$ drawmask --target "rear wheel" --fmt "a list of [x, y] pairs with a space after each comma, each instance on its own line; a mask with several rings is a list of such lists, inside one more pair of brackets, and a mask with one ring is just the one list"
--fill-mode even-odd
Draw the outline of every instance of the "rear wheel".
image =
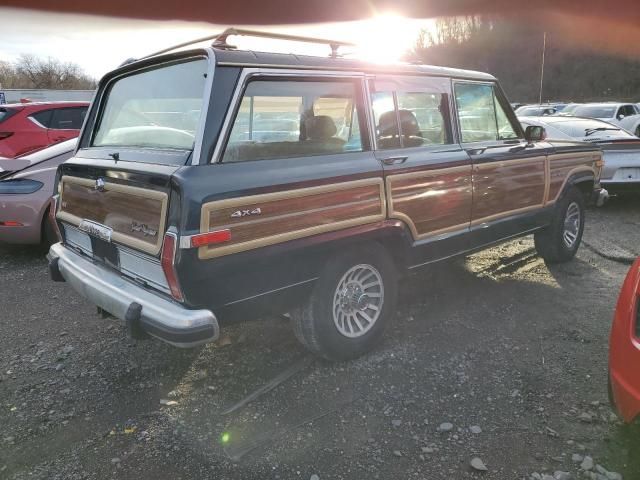
[[572, 186], [556, 204], [550, 225], [543, 230], [535, 233], [534, 238], [536, 250], [544, 260], [550, 263], [561, 263], [571, 260], [575, 255], [581, 242], [584, 226], [585, 211], [583, 194], [576, 188]]
[[305, 304], [290, 313], [295, 335], [310, 351], [330, 360], [345, 360], [355, 358], [372, 349], [380, 339], [385, 327], [395, 310], [397, 290], [397, 275], [395, 267], [385, 250], [380, 245], [366, 246], [359, 251], [350, 251], [338, 255], [325, 266], [310, 297]]

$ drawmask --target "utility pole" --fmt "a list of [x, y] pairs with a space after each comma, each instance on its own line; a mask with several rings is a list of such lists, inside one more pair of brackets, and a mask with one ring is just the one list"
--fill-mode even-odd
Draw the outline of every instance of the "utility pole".
[[546, 30], [543, 35], [543, 47], [542, 52], [541, 71], [540, 80], [539, 97], [539, 101], [540, 105], [542, 102], [543, 94], [543, 90], [544, 68], [545, 63], [546, 43]]

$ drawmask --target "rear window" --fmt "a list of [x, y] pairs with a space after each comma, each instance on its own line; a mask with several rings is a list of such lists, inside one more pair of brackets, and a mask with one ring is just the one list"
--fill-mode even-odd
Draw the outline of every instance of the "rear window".
[[573, 111], [573, 115], [578, 116], [589, 117], [596, 118], [611, 118], [615, 116], [616, 106], [592, 106], [585, 105], [576, 107]]
[[554, 122], [553, 126], [562, 132], [574, 138], [580, 139], [591, 136], [596, 137], [600, 134], [610, 138], [637, 138], [626, 131], [608, 123], [594, 120], [590, 120], [572, 119], [571, 121], [561, 122]]
[[0, 123], [7, 119], [15, 113], [15, 110], [8, 108], [0, 108]]
[[186, 150], [194, 149], [196, 131], [199, 123], [203, 100], [207, 69], [207, 59], [198, 59], [157, 68], [130, 75], [115, 81], [108, 90], [106, 102], [100, 114], [98, 123], [94, 133], [92, 146], [108, 146]]

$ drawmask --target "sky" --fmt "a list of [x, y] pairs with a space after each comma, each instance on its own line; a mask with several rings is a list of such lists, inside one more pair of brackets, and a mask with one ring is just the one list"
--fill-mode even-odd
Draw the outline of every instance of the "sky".
[[[98, 78], [130, 57], [140, 57], [179, 43], [218, 32], [227, 27], [213, 24], [176, 21], [153, 21], [42, 12], [0, 7], [0, 17], [2, 24], [0, 31], [0, 60], [14, 62], [22, 52], [77, 63], [92, 77]], [[364, 21], [273, 27], [235, 25], [236, 27], [253, 28], [291, 34], [334, 39], [358, 44], [353, 54], [370, 60], [383, 62], [398, 60], [403, 53], [412, 47], [422, 29], [433, 29], [435, 21], [428, 19], [405, 19], [388, 11], [374, 18]], [[280, 42], [234, 38], [232, 43], [241, 48], [274, 50], [272, 51], [291, 50], [291, 45], [284, 45]], [[301, 45], [295, 44], [296, 52], [325, 55], [328, 51], [323, 47]]]

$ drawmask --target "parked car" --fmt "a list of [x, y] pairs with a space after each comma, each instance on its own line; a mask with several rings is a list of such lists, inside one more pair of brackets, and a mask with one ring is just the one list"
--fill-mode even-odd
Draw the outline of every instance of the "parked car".
[[[399, 274], [522, 235], [534, 234], [537, 251], [549, 262], [570, 261], [579, 247], [584, 226], [584, 203], [602, 194], [599, 182], [602, 154], [596, 146], [583, 143], [541, 141], [545, 132], [539, 126], [522, 129], [494, 76], [478, 72], [408, 64], [392, 69], [351, 59], [240, 51], [228, 46], [225, 33], [211, 47], [157, 55], [122, 66], [102, 79], [74, 158], [59, 166], [60, 181], [53, 199], [61, 240], [49, 249], [51, 279], [65, 281], [102, 310], [123, 320], [134, 337], [150, 335], [184, 348], [217, 339], [220, 322], [261, 317], [272, 312], [289, 312], [296, 337], [313, 353], [335, 360], [358, 357], [376, 345], [395, 310]], [[265, 114], [297, 119], [298, 138], [290, 139], [288, 122], [274, 122], [270, 129], [282, 129], [283, 135], [253, 137], [253, 118]], [[191, 133], [181, 128], [180, 108], [201, 108], [198, 127]], [[136, 111], [140, 124], [123, 127], [120, 122], [124, 111]], [[147, 110], [174, 112], [153, 124], [146, 123]], [[432, 107], [440, 114], [420, 115], [420, 122], [413, 110]], [[460, 112], [475, 121], [456, 124]]]
[[77, 137], [88, 108], [89, 102], [35, 102], [29, 103], [0, 105], [0, 157], [14, 158], [62, 141]]
[[580, 103], [568, 103], [562, 110], [558, 111], [553, 115], [558, 116], [573, 116], [573, 113], [577, 107], [581, 105]]
[[528, 116], [545, 116], [554, 115], [559, 110], [553, 105], [524, 105], [515, 110], [517, 115]]
[[630, 423], [636, 419], [640, 418], [640, 370], [637, 366], [640, 362], [640, 258], [638, 258], [629, 270], [620, 292], [615, 312], [610, 336], [609, 351], [609, 394], [611, 403], [614, 409], [623, 420]]
[[41, 150], [16, 159], [0, 159], [0, 242], [10, 243], [33, 244], [44, 242], [54, 243], [56, 239], [51, 221], [48, 217], [48, 211], [50, 200], [54, 190], [54, 184], [56, 172], [58, 165], [72, 156], [78, 139], [71, 139], [45, 148]]
[[573, 115], [579, 117], [585, 117], [599, 119], [619, 126], [631, 132], [637, 136], [640, 136], [640, 111], [636, 105], [632, 103], [619, 103], [610, 102], [606, 103], [588, 103], [580, 105], [573, 110]]
[[599, 120], [574, 117], [558, 117], [541, 118], [523, 117], [519, 118], [523, 126], [541, 126], [545, 128], [549, 139], [588, 142], [599, 146], [603, 152], [604, 165], [602, 170], [600, 182], [610, 193], [621, 193], [629, 191], [640, 191], [640, 139], [618, 126]]

